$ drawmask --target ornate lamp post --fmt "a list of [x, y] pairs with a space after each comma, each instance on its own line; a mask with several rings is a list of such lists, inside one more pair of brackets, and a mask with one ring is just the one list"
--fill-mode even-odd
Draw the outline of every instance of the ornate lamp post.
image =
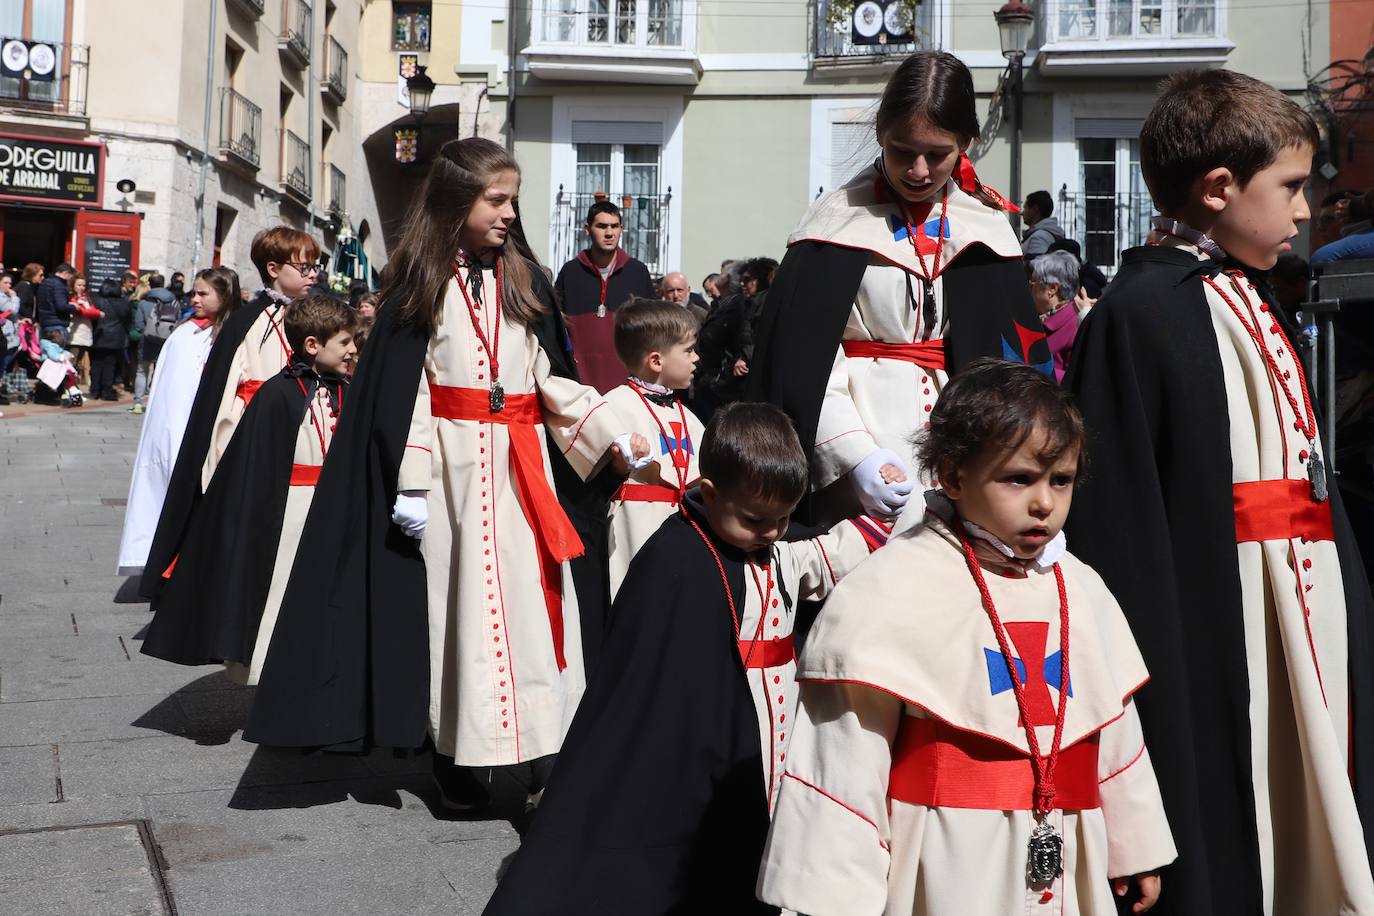
[[[1019, 206], [1022, 199], [1021, 178], [1023, 107], [1023, 60], [1029, 45], [1034, 28], [1036, 16], [1034, 10], [1021, 0], [1010, 0], [994, 13], [998, 28], [1002, 54], [1008, 60], [1011, 76], [1008, 100], [1012, 108], [1012, 139], [1010, 193], [1011, 200]], [[1020, 215], [1012, 214], [1013, 227], [1020, 232]]]

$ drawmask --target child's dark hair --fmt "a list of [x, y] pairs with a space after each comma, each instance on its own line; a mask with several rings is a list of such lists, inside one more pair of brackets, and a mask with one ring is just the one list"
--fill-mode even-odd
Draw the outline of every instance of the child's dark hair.
[[791, 419], [784, 411], [770, 404], [751, 402], [736, 402], [720, 408], [713, 415], [703, 434], [699, 456], [701, 476], [710, 481], [722, 495], [733, 498], [755, 498], [771, 502], [797, 503], [806, 494], [809, 484], [808, 464]]
[[1161, 83], [1161, 93], [1143, 123], [1140, 135], [1140, 155], [1143, 177], [1158, 210], [1169, 214], [1188, 205], [1194, 181], [1220, 166], [1229, 169], [1242, 187], [1257, 173], [1273, 164], [1282, 150], [1305, 146], [1315, 151], [1319, 144], [1318, 129], [1312, 117], [1290, 98], [1260, 80], [1229, 70], [1186, 70], [1173, 74]]
[[928, 427], [917, 435], [915, 443], [918, 462], [936, 481], [952, 482], [960, 470], [987, 449], [1016, 450], [1037, 430], [1045, 432], [1047, 442], [1037, 457], [1048, 465], [1077, 449], [1079, 473], [1085, 466], [1086, 433], [1083, 420], [1069, 393], [1040, 371], [1024, 365], [982, 357], [970, 363], [943, 390], [930, 416]]
[[46, 334], [46, 339], [53, 342], [65, 345], [65, 335], [63, 330], [58, 327], [51, 327]]
[[607, 200], [601, 200], [594, 203], [589, 207], [585, 221], [588, 226], [592, 225], [595, 221], [596, 217], [601, 214], [606, 214], [615, 216], [618, 220], [622, 219], [622, 214], [619, 207]]
[[311, 292], [292, 301], [286, 309], [284, 323], [287, 340], [294, 353], [304, 357], [304, 344], [307, 337], [314, 337], [321, 345], [341, 332], [354, 329], [357, 320], [356, 313], [344, 302], [323, 292]]
[[698, 324], [694, 315], [681, 305], [667, 301], [635, 297], [615, 312], [614, 344], [617, 355], [628, 370], [633, 372], [647, 355], [655, 351], [663, 352], [675, 345], [694, 340], [698, 330]]

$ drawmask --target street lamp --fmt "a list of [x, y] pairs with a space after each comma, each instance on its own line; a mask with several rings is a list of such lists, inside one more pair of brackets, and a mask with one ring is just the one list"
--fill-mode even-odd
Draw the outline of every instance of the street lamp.
[[426, 74], [427, 66], [420, 65], [416, 67], [416, 73], [406, 80], [411, 114], [418, 123], [423, 120], [429, 110], [433, 93], [436, 87], [435, 81]]
[[[1011, 74], [1010, 87], [1010, 100], [1012, 108], [1012, 142], [1010, 188], [1010, 197], [1019, 207], [1021, 200], [1021, 173], [1023, 106], [1023, 60], [1030, 42], [1036, 18], [1034, 10], [1021, 0], [1010, 0], [994, 13], [998, 28], [1002, 54], [1008, 61]], [[1012, 214], [1013, 228], [1020, 232], [1019, 214]]]

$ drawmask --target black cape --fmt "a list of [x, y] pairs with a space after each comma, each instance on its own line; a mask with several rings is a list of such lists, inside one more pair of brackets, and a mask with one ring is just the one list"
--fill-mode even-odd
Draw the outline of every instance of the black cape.
[[[278, 746], [359, 748], [368, 746], [419, 748], [427, 734], [429, 698], [429, 639], [425, 569], [418, 543], [390, 521], [398, 475], [430, 334], [424, 328], [397, 320], [397, 303], [383, 303], [360, 361], [301, 538], [312, 546], [310, 553], [297, 555], [244, 735], [245, 740]], [[548, 356], [554, 375], [576, 379], [567, 334], [543, 273], [532, 266], [536, 291], [546, 310], [531, 329]], [[583, 539], [589, 553], [574, 562], [574, 588], [596, 588], [605, 556], [594, 553], [607, 541], [592, 530]], [[559, 493], [579, 534], [594, 514], [587, 506], [601, 494], [587, 486], [572, 494]], [[565, 460], [557, 448], [549, 449], [557, 480], [573, 481], [556, 466]], [[592, 609], [605, 601], [605, 593], [584, 598]], [[578, 579], [578, 564], [591, 572]], [[604, 506], [598, 523], [606, 525]]]
[[147, 598], [156, 598], [166, 581], [162, 575], [179, 553], [191, 519], [201, 499], [201, 473], [210, 445], [215, 423], [235, 354], [253, 323], [274, 301], [264, 292], [234, 312], [220, 327], [204, 367], [171, 477], [140, 585], [140, 593]]
[[[1259, 914], [1263, 905], [1250, 753], [1249, 693], [1233, 505], [1227, 398], [1217, 341], [1200, 277], [1221, 267], [1172, 248], [1144, 247], [1125, 251], [1120, 271], [1079, 330], [1066, 382], [1076, 395], [1089, 430], [1089, 469], [1076, 494], [1066, 530], [1076, 555], [1099, 571], [1126, 613], [1152, 679], [1135, 697], [1179, 853], [1179, 861], [1164, 870], [1164, 892], [1154, 914]], [[1374, 608], [1338, 491], [1332, 487], [1332, 510], [1347, 605], [1356, 797], [1370, 850], [1374, 797], [1374, 668], [1369, 664]]]
[[[173, 574], [153, 602], [154, 615], [141, 650], [147, 655], [184, 665], [250, 661], [272, 577], [285, 511], [296, 443], [307, 406], [321, 381], [308, 367], [292, 366], [263, 384], [247, 408], [212, 481], [189, 524]], [[341, 385], [337, 379], [326, 384]]]
[[[868, 251], [815, 241], [804, 241], [791, 245], [775, 276], [756, 335], [755, 358], [749, 375], [748, 398], [776, 403], [792, 416], [805, 453], [811, 457], [826, 384], [870, 256]], [[1050, 352], [1031, 297], [1022, 259], [1004, 258], [977, 242], [963, 251], [942, 273], [949, 325], [942, 337], [950, 376], [972, 360], [983, 356], [1012, 359], [1052, 371]]]
[[[616, 599], [602, 665], [589, 682], [529, 831], [485, 912], [486, 916], [562, 913], [650, 916], [657, 914], [777, 913], [753, 896], [769, 822], [756, 713], [740, 657], [720, 573], [708, 548], [680, 513], [668, 519], [635, 556]], [[683, 503], [712, 540], [737, 603], [744, 593], [744, 554], [714, 538], [704, 518], [696, 490]]]

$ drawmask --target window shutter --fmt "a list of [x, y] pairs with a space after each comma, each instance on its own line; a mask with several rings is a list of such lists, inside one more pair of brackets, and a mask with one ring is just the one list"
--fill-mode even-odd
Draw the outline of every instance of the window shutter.
[[826, 190], [841, 187], [872, 162], [880, 152], [875, 136], [872, 123], [867, 121], [837, 121], [831, 123], [830, 182]]
[[624, 144], [661, 144], [663, 140], [663, 125], [658, 122], [573, 121], [572, 126], [572, 143]]

